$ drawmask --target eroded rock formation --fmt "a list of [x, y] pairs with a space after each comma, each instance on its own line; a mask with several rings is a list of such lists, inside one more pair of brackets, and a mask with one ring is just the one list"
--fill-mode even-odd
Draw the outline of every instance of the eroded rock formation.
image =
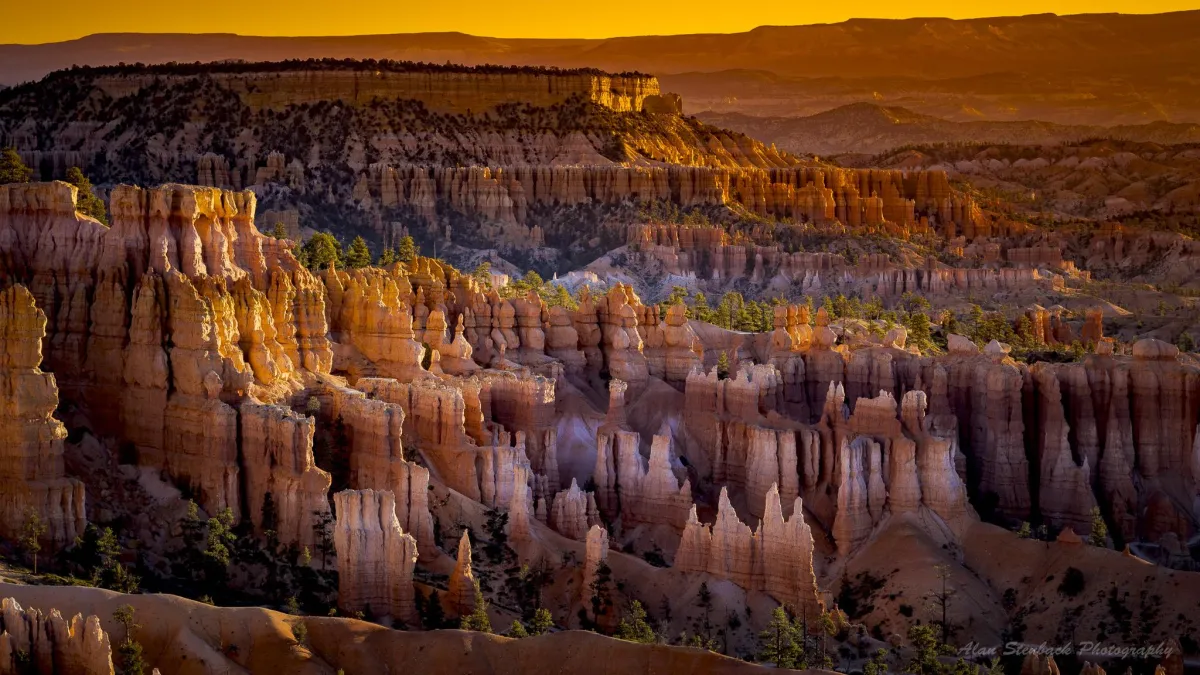
[[4, 598], [0, 605], [0, 618], [3, 622], [3, 632], [0, 636], [0, 673], [26, 673], [31, 666], [37, 674], [67, 673], [83, 675], [113, 675], [114, 671], [109, 635], [101, 628], [100, 619], [93, 615], [85, 618], [79, 613], [67, 621], [56, 608], [51, 610], [48, 615], [34, 608], [24, 609], [14, 598]]
[[6, 538], [15, 539], [28, 519], [34, 514], [46, 527], [45, 540], [56, 549], [69, 545], [82, 533], [86, 523], [84, 485], [78, 480], [66, 477], [63, 457], [66, 428], [53, 415], [59, 401], [54, 374], [42, 372], [42, 339], [46, 332], [47, 316], [34, 304], [34, 298], [24, 286], [14, 285], [0, 292], [0, 400], [4, 408], [0, 421], [0, 438], [5, 456], [0, 471], [0, 531]]
[[697, 518], [695, 508], [691, 510], [673, 566], [681, 571], [704, 572], [732, 581], [743, 588], [764, 591], [802, 615], [817, 616], [823, 608], [818, 596], [813, 564], [813, 544], [811, 530], [804, 520], [802, 499], [796, 498], [791, 519], [784, 519], [777, 488], [773, 485], [766, 495], [765, 515], [755, 532], [741, 522], [730, 503], [726, 488], [722, 488], [716, 520], [712, 525], [702, 524]]
[[402, 529], [395, 510], [395, 497], [391, 491], [345, 490], [334, 495], [337, 519], [334, 529], [334, 541], [337, 554], [339, 577], [338, 600], [340, 607], [351, 612], [362, 611], [377, 616], [389, 616], [398, 621], [409, 622], [416, 620], [413, 583], [413, 572], [418, 556], [416, 540]]

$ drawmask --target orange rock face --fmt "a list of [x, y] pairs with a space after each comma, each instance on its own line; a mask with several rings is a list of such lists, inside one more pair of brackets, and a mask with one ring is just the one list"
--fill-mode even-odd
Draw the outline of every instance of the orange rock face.
[[312, 418], [300, 416], [285, 408], [245, 402], [240, 408], [242, 449], [247, 502], [252, 523], [260, 534], [262, 526], [262, 506], [270, 493], [278, 518], [276, 529], [278, 539], [285, 544], [293, 543], [316, 551], [317, 543], [314, 527], [322, 513], [328, 513], [329, 505], [326, 495], [331, 485], [331, 475], [316, 466], [312, 452], [314, 422]]
[[339, 575], [339, 605], [349, 612], [370, 610], [375, 616], [389, 616], [396, 620], [411, 622], [416, 620], [413, 581], [413, 572], [418, 556], [416, 539], [404, 532], [396, 516], [394, 495], [390, 491], [348, 490], [334, 495], [337, 518], [334, 535]]
[[140, 464], [163, 469], [176, 480], [191, 485], [209, 513], [228, 507], [240, 515], [237, 406], [247, 395], [275, 403], [301, 388], [299, 371], [327, 372], [332, 362], [320, 283], [299, 266], [281, 242], [261, 236], [253, 224], [254, 195], [175, 185], [148, 190], [121, 186], [110, 193], [111, 228], [74, 213], [74, 188], [60, 182], [0, 187], [0, 227], [14, 233], [3, 242], [6, 276], [29, 281], [44, 306], [52, 309], [46, 339], [52, 363], [70, 376], [65, 385], [92, 410], [95, 427], [132, 443]]
[[23, 286], [15, 285], [0, 292], [0, 401], [5, 409], [0, 421], [0, 431], [5, 459], [0, 470], [0, 529], [5, 537], [15, 540], [30, 514], [35, 514], [48, 528], [44, 538], [55, 549], [71, 544], [85, 527], [85, 491], [81, 481], [66, 477], [63, 457], [66, 429], [53, 415], [59, 401], [54, 375], [40, 371], [43, 338], [46, 330], [46, 316], [35, 306], [33, 296]]
[[402, 436], [405, 416], [401, 406], [380, 400], [370, 399], [361, 391], [336, 386], [331, 388], [334, 417], [344, 420], [350, 444], [350, 485], [357, 490], [374, 490], [390, 493], [393, 511], [406, 532], [414, 537], [420, 548], [429, 557], [434, 558], [439, 554], [434, 540], [432, 518], [428, 506], [429, 470], [405, 460]]

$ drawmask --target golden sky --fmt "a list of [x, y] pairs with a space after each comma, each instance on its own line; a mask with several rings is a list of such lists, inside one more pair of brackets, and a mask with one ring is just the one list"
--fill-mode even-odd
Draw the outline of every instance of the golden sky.
[[729, 0], [605, 0], [589, 2], [553, 0], [364, 0], [334, 3], [316, 0], [208, 0], [164, 3], [160, 0], [124, 0], [98, 4], [93, 0], [60, 0], [51, 5], [25, 0], [14, 0], [3, 10], [0, 22], [0, 43], [42, 43], [71, 39], [98, 32], [217, 32], [250, 35], [340, 35], [446, 31], [501, 37], [597, 37], [708, 32], [740, 32], [762, 25], [787, 25], [836, 22], [851, 18], [904, 18], [923, 15], [961, 18], [1054, 12], [1060, 14], [1100, 12], [1153, 13], [1200, 8], [1200, 0], [908, 0], [862, 0], [858, 2], [775, 0], [742, 3]]

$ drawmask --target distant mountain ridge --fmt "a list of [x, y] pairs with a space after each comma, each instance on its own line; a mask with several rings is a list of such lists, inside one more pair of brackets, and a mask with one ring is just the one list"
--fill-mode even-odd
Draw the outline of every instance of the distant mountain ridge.
[[802, 117], [759, 117], [735, 113], [700, 112], [696, 116], [702, 121], [741, 132], [790, 152], [829, 155], [848, 153], [877, 154], [903, 146], [942, 143], [1007, 143], [1027, 145], [1054, 144], [1100, 138], [1169, 144], [1200, 142], [1200, 124], [1159, 122], [1136, 125], [1099, 126], [1095, 125], [1066, 125], [1034, 120], [957, 122], [919, 113], [905, 108], [861, 102]]
[[[1093, 14], [1064, 16], [1050, 14], [958, 20], [931, 18], [896, 20], [856, 19], [840, 23], [802, 26], [766, 26], [742, 33], [628, 37], [605, 39], [504, 39], [445, 33], [333, 37], [254, 37], [225, 34], [101, 34], [51, 45], [0, 45], [0, 84], [18, 84], [73, 65], [307, 58], [384, 58], [442, 63], [591, 67], [611, 72], [642, 71], [661, 77], [665, 90], [681, 93], [690, 111], [707, 109], [773, 115], [807, 113], [875, 96], [881, 102], [957, 119], [950, 111], [961, 110], [984, 119], [1045, 119], [1061, 123], [1110, 124], [1156, 121], [1200, 121], [1200, 89], [1189, 84], [1200, 80], [1200, 10], [1148, 15]], [[811, 107], [816, 90], [820, 107]]]

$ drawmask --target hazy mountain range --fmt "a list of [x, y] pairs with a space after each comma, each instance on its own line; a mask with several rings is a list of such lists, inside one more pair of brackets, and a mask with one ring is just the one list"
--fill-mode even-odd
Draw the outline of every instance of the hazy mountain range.
[[739, 131], [790, 152], [829, 155], [848, 153], [875, 154], [903, 146], [937, 143], [1044, 144], [1070, 143], [1092, 138], [1107, 138], [1165, 144], [1200, 143], [1200, 124], [1161, 122], [1133, 125], [1100, 126], [1094, 125], [1069, 125], [1040, 121], [982, 121], [958, 122], [915, 112], [905, 108], [859, 103], [843, 106], [813, 115], [797, 117], [764, 117], [733, 113], [700, 112], [696, 117], [710, 124]]
[[437, 62], [588, 66], [614, 71], [639, 70], [660, 76], [665, 89], [683, 94], [687, 112], [706, 110], [776, 116], [806, 115], [854, 102], [869, 101], [957, 121], [1038, 119], [1063, 124], [1134, 124], [1158, 121], [1200, 121], [1200, 10], [1152, 15], [1093, 14], [1068, 16], [1044, 15], [974, 19], [849, 20], [844, 23], [786, 27], [766, 26], [742, 33], [628, 37], [596, 40], [568, 39], [500, 39], [453, 33], [432, 33], [339, 37], [254, 37], [225, 34], [101, 34], [51, 45], [0, 45], [0, 84], [16, 84], [71, 65], [238, 59], [255, 60], [320, 57], [405, 59]]

